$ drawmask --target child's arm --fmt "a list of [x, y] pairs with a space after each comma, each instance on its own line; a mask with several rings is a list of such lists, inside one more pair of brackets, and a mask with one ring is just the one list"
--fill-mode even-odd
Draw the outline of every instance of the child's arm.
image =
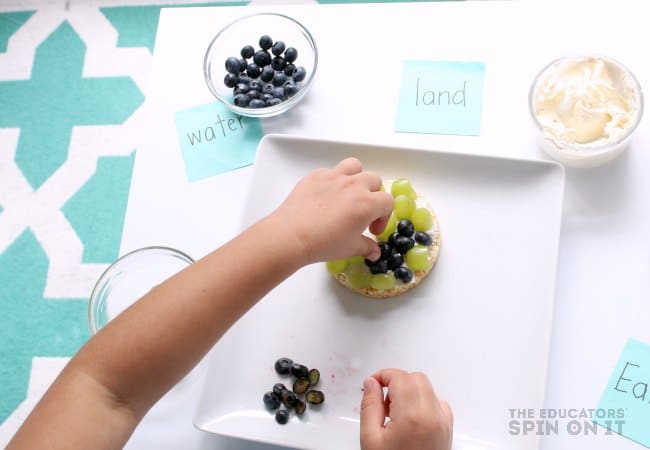
[[318, 170], [305, 177], [276, 211], [233, 240], [154, 289], [110, 323], [87, 343], [69, 363], [39, 403], [10, 443], [8, 448], [83, 448], [104, 449], [121, 448], [150, 407], [191, 369], [232, 325], [264, 295], [302, 266], [315, 262], [358, 255], [377, 260], [380, 250], [375, 242], [360, 235], [367, 226], [380, 231], [392, 209], [392, 196], [380, 191], [381, 180], [377, 175], [362, 171], [360, 161], [351, 158], [343, 161], [333, 170]]

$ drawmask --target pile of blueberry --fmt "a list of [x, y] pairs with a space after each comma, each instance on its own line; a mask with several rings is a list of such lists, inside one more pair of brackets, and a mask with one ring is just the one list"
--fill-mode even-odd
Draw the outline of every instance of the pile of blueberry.
[[226, 74], [223, 83], [229, 88], [233, 88], [234, 104], [241, 107], [262, 108], [277, 105], [295, 95], [300, 90], [300, 83], [306, 78], [306, 71], [304, 67], [295, 65], [298, 55], [297, 49], [287, 46], [281, 41], [274, 42], [270, 36], [264, 34], [259, 41], [260, 49], [256, 51], [254, 47], [250, 45], [243, 47], [240, 52], [241, 58], [233, 56], [227, 58], [225, 62]]
[[405, 263], [405, 254], [414, 247], [416, 243], [424, 246], [428, 246], [432, 245], [432, 237], [428, 233], [420, 231], [415, 231], [413, 223], [407, 219], [402, 219], [397, 224], [397, 230], [391, 234], [387, 242], [379, 242], [381, 253], [380, 259], [374, 262], [366, 259], [365, 262], [372, 274], [383, 274], [393, 270], [394, 277], [404, 283], [410, 282], [413, 278], [413, 273]]
[[[277, 383], [273, 386], [272, 390], [265, 393], [263, 397], [264, 406], [271, 411], [275, 411], [275, 418], [276, 422], [283, 425], [288, 422], [290, 415], [290, 410], [293, 409], [297, 415], [301, 416], [306, 411], [306, 403], [317, 405], [324, 402], [324, 393], [318, 390], [310, 389], [319, 383], [320, 377], [320, 372], [316, 369], [309, 370], [305, 365], [295, 363], [289, 358], [279, 358], [275, 364], [275, 369], [278, 374], [284, 376], [293, 375], [295, 378], [291, 391], [283, 383]], [[304, 401], [300, 398], [304, 393]], [[279, 409], [282, 404], [285, 408]]]

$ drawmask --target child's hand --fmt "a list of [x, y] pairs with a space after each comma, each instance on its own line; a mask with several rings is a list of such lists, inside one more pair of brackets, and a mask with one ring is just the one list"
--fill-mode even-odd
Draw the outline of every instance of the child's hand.
[[361, 162], [355, 158], [347, 158], [339, 163], [334, 169], [319, 169], [309, 174], [300, 181], [280, 207], [274, 212], [273, 217], [279, 220], [279, 226], [289, 229], [292, 238], [296, 239], [302, 250], [305, 264], [354, 256], [362, 256], [374, 261], [380, 257], [380, 251], [375, 240], [361, 235], [368, 225], [372, 231], [378, 233], [382, 231], [393, 208], [392, 195], [380, 191], [382, 181], [378, 175], [370, 172], [363, 172]]
[[[385, 369], [364, 380], [364, 393], [361, 406], [361, 450], [451, 450], [453, 427], [453, 416], [449, 405], [444, 401], [440, 401], [435, 394], [427, 376], [422, 373], [410, 373], [396, 369]], [[383, 386], [389, 389], [385, 400], [383, 393]], [[391, 419], [384, 425], [387, 416]]]

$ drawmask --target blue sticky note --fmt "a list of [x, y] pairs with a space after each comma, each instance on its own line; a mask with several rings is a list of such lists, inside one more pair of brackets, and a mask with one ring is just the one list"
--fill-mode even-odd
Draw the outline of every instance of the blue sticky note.
[[402, 78], [395, 131], [402, 132], [479, 136], [480, 132], [485, 64], [480, 62], [432, 61], [404, 61]]
[[180, 111], [175, 113], [175, 123], [187, 174], [188, 180], [193, 181], [205, 178], [252, 164], [258, 144], [263, 134], [260, 119], [239, 116], [233, 113], [220, 103], [215, 102]]
[[602, 396], [593, 421], [608, 429], [649, 448], [650, 442], [650, 346], [634, 339], [630, 338], [627, 342]]

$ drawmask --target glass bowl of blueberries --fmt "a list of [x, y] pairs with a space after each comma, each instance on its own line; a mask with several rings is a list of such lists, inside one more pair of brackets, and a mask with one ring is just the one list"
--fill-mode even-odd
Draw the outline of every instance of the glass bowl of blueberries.
[[204, 74], [207, 85], [214, 96], [236, 114], [252, 117], [272, 117], [287, 111], [297, 104], [308, 92], [313, 82], [317, 67], [318, 59], [317, 48], [313, 38], [307, 29], [296, 20], [284, 15], [275, 13], [259, 13], [240, 18], [226, 26], [214, 37], [207, 50], [204, 60]]

